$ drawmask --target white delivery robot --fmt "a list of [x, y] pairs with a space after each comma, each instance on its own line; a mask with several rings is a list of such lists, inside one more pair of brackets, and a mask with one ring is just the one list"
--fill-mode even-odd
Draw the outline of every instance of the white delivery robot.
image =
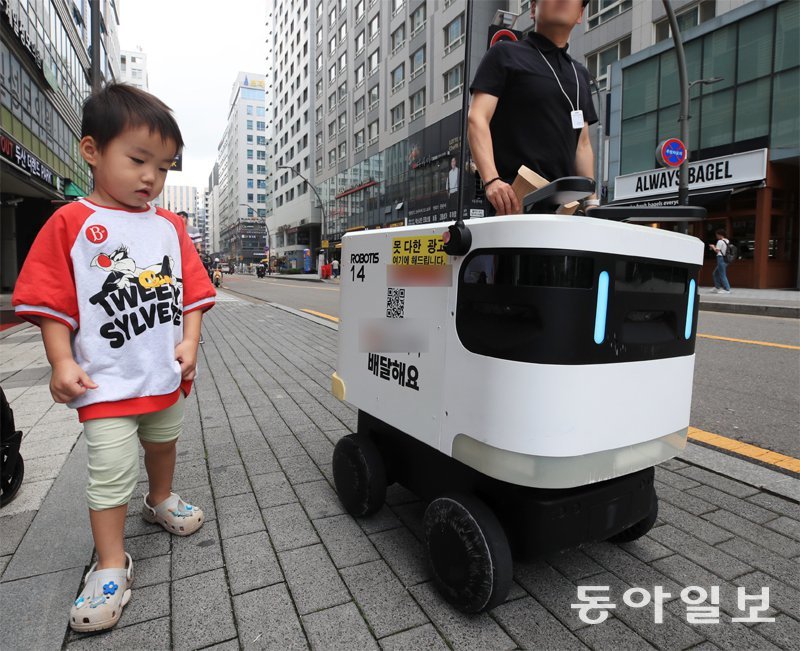
[[504, 602], [512, 580], [512, 556], [526, 558], [592, 541], [629, 542], [647, 533], [658, 517], [653, 466], [679, 454], [686, 445], [692, 390], [699, 273], [705, 247], [697, 238], [628, 222], [694, 221], [704, 216], [703, 208], [598, 208], [591, 218], [553, 215], [556, 206], [591, 194], [595, 184], [588, 178], [572, 177], [557, 180], [526, 198], [525, 214], [447, 223], [357, 232], [343, 237], [338, 365], [332, 379], [333, 394], [358, 408], [358, 431], [339, 440], [333, 455], [333, 476], [342, 505], [354, 516], [369, 516], [383, 505], [387, 485], [398, 482], [425, 500], [424, 535], [434, 581], [444, 597], [463, 612], [481, 612]]

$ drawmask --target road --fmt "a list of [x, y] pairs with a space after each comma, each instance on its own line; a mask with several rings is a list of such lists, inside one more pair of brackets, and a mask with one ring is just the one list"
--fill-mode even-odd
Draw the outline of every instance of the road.
[[320, 312], [327, 315], [338, 317], [339, 311], [339, 288], [337, 284], [308, 281], [290, 280], [283, 278], [268, 277], [261, 279], [251, 275], [235, 274], [231, 276], [226, 274], [223, 279], [223, 288], [256, 299], [276, 303], [301, 310], [308, 309]]
[[[794, 457], [800, 459], [800, 320], [719, 313], [700, 311], [691, 424], [697, 428]], [[335, 284], [235, 275], [225, 277], [224, 287], [253, 298], [339, 317], [339, 287]], [[777, 344], [794, 348], [777, 347], [767, 344]]]

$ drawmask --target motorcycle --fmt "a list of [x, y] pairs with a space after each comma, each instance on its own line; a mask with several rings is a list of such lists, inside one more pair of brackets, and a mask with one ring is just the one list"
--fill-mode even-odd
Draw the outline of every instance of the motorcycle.
[[266, 274], [266, 269], [265, 265], [261, 264], [259, 266], [258, 264], [256, 271], [258, 279], [259, 278], [264, 278]]

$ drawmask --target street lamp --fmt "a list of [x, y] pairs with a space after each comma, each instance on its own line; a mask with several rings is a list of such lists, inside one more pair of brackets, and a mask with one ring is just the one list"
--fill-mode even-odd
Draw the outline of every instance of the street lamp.
[[706, 85], [711, 85], [719, 82], [725, 79], [722, 77], [711, 77], [711, 78], [695, 80], [689, 83], [689, 91], [695, 85], [699, 84]]
[[296, 167], [282, 165], [276, 166], [276, 169], [286, 169], [291, 171], [305, 181], [308, 186], [312, 189], [320, 204], [323, 222], [323, 229], [327, 236], [327, 214], [325, 209], [325, 205], [317, 189], [299, 170], [299, 165]]
[[[266, 230], [267, 238], [268, 260], [268, 266], [269, 264], [269, 258], [272, 254], [271, 247], [271, 239], [270, 232], [268, 226], [266, 222], [266, 216], [264, 224]], [[253, 208], [250, 204], [246, 203], [240, 203], [239, 206], [246, 207], [253, 211], [256, 216], [258, 215], [257, 210]]]
[[691, 87], [697, 83], [706, 84], [717, 83], [721, 78], [711, 78], [703, 80], [699, 80], [689, 83], [687, 75], [687, 68], [683, 41], [675, 13], [671, 4], [670, 0], [661, 0], [669, 23], [676, 55], [680, 92], [680, 113], [679, 120], [681, 139], [687, 151], [686, 158], [679, 168], [679, 180], [678, 205], [689, 205], [688, 178], [688, 152], [691, 148], [689, 142], [689, 95]]

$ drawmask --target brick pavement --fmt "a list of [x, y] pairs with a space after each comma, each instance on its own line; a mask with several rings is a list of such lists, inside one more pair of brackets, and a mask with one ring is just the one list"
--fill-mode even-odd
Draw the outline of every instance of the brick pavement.
[[[140, 482], [126, 525], [127, 548], [135, 560], [134, 595], [115, 631], [97, 635], [80, 635], [67, 631], [67, 601], [35, 599], [39, 612], [26, 609], [31, 594], [55, 586], [73, 596], [92, 550], [89, 544], [51, 532], [51, 541], [38, 533], [66, 508], [83, 509], [79, 487], [85, 480], [79, 433], [69, 412], [48, 402], [46, 365], [35, 329], [18, 331], [0, 341], [2, 379], [21, 428], [28, 430], [22, 452], [31, 471], [16, 502], [0, 512], [0, 625], [4, 648], [131, 649], [191, 648], [452, 649], [650, 649], [800, 649], [800, 508], [797, 503], [678, 459], [657, 467], [657, 489], [662, 503], [658, 523], [647, 537], [627, 545], [596, 544], [517, 566], [509, 600], [490, 613], [471, 618], [453, 611], [436, 594], [423, 558], [420, 531], [422, 504], [400, 486], [390, 488], [386, 505], [375, 517], [357, 521], [345, 514], [333, 491], [330, 461], [334, 443], [356, 426], [356, 412], [329, 394], [330, 377], [335, 363], [337, 333], [332, 329], [266, 305], [224, 297], [205, 321], [199, 380], [187, 403], [186, 428], [179, 445], [175, 490], [207, 511], [207, 523], [196, 535], [180, 539], [140, 520], [138, 506], [146, 484]], [[721, 586], [721, 624], [690, 624], [678, 594], [687, 585]], [[583, 623], [569, 604], [577, 602], [577, 585], [606, 585], [617, 607], [602, 625]], [[751, 593], [769, 586], [772, 623], [746, 624], [729, 622], [739, 615], [735, 589], [741, 585]], [[651, 591], [659, 584], [671, 594], [664, 606], [663, 624], [654, 623], [652, 607], [633, 608], [621, 603], [622, 592], [635, 585]]]

